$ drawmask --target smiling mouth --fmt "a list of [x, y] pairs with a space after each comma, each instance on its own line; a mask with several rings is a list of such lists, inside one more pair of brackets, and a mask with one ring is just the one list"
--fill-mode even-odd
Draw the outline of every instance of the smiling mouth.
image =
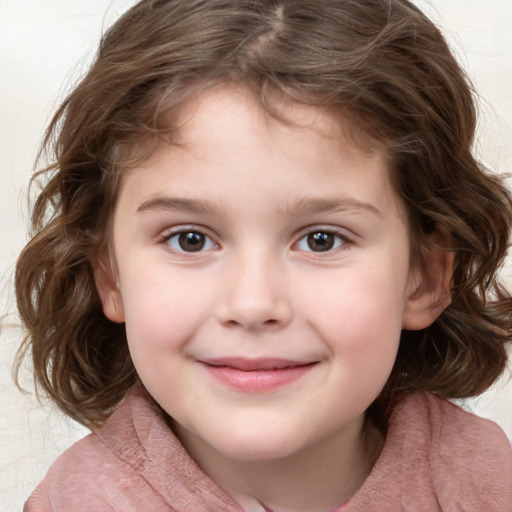
[[301, 378], [317, 365], [319, 361], [309, 361], [305, 362], [280, 359], [257, 359], [223, 358], [199, 361], [216, 380], [229, 387], [237, 390], [249, 392], [257, 392], [268, 391], [285, 386]]

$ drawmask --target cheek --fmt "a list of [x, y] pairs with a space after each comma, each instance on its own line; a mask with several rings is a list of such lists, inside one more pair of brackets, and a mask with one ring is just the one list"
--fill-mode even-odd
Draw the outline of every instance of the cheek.
[[[211, 299], [206, 288], [198, 289], [190, 279], [180, 279], [180, 275], [169, 275], [168, 269], [160, 268], [159, 272], [139, 272], [123, 292], [127, 341], [132, 360], [139, 376], [146, 387], [160, 404], [169, 402], [168, 389], [180, 389], [185, 385], [187, 365], [186, 350], [188, 345], [205, 321], [205, 313], [210, 310]], [[196, 394], [193, 387], [187, 386], [186, 401], [193, 401]]]
[[308, 307], [310, 318], [332, 352], [339, 356], [340, 364], [354, 365], [368, 371], [386, 374], [390, 371], [395, 359], [401, 333], [404, 280], [392, 275], [385, 275], [378, 271], [372, 272], [367, 265], [360, 272], [351, 268], [344, 276], [331, 279], [339, 285], [326, 287], [323, 294], [318, 294]]
[[126, 319], [126, 326], [128, 341], [131, 347], [142, 344], [145, 350], [164, 351], [183, 346], [202, 322], [207, 311], [211, 310], [211, 297], [207, 294], [210, 287], [198, 285], [187, 273], [179, 272], [170, 272], [164, 268], [159, 271], [139, 272], [136, 277], [123, 292], [123, 301]]

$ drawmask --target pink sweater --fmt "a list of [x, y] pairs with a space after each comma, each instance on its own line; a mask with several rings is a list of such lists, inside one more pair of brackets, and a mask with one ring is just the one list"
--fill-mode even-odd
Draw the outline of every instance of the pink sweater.
[[[427, 394], [417, 394], [404, 399], [393, 414], [384, 447], [369, 477], [354, 497], [337, 512], [463, 512], [512, 512], [512, 455], [509, 442], [501, 430], [493, 423], [471, 415], [448, 402]], [[158, 406], [141, 390], [137, 390], [117, 409], [102, 428], [75, 444], [57, 460], [26, 503], [25, 512], [105, 512], [241, 512], [241, 508], [197, 466], [168, 427]]]

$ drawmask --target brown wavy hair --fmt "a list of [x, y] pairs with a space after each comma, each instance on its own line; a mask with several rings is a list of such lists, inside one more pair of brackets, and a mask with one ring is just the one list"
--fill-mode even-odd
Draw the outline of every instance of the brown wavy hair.
[[103, 314], [93, 278], [91, 260], [109, 248], [110, 223], [123, 170], [149, 155], [159, 139], [173, 141], [179, 108], [207, 86], [229, 82], [250, 88], [269, 112], [279, 117], [279, 102], [283, 100], [329, 108], [349, 118], [360, 139], [373, 140], [387, 151], [393, 163], [393, 180], [408, 214], [413, 250], [420, 255], [429, 247], [429, 235], [436, 228], [449, 233], [456, 253], [452, 287], [452, 303], [430, 327], [420, 331], [403, 332], [398, 357], [388, 384], [370, 412], [382, 420], [394, 396], [424, 389], [448, 398], [470, 397], [485, 391], [506, 368], [506, 345], [512, 335], [512, 299], [496, 277], [507, 251], [512, 221], [512, 198], [496, 175], [489, 174], [472, 156], [476, 119], [473, 89], [437, 28], [408, 0], [142, 0], [121, 17], [105, 34], [92, 67], [56, 112], [45, 136], [42, 150], [54, 163], [36, 173], [33, 179], [41, 188], [32, 213], [32, 237], [17, 261], [16, 278], [17, 305], [28, 334], [17, 355], [16, 369], [30, 352], [37, 386], [68, 415], [91, 428], [101, 424], [138, 380], [126, 344], [124, 326], [109, 321]]

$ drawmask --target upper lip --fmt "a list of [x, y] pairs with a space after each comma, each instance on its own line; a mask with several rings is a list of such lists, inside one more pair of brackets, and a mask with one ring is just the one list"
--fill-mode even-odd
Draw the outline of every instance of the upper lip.
[[255, 359], [237, 358], [215, 358], [199, 361], [207, 365], [219, 367], [228, 367], [242, 371], [275, 370], [304, 366], [315, 363], [317, 361], [301, 361], [276, 358], [259, 358]]

